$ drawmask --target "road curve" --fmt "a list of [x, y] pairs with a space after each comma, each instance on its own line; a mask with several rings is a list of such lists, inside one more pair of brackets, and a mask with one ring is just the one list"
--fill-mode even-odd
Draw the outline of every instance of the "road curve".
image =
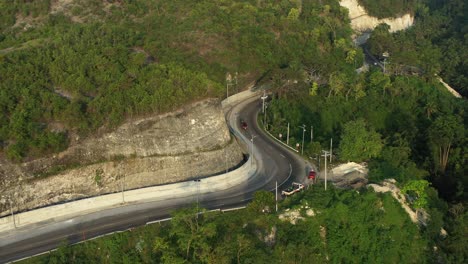
[[[5, 242], [5, 237], [0, 247], [0, 263], [5, 263], [49, 251], [56, 248], [65, 241], [69, 243], [75, 243], [108, 233], [144, 225], [149, 222], [169, 217], [172, 210], [192, 204], [196, 198], [190, 199], [183, 197], [164, 201], [127, 205], [89, 214], [53, 224], [19, 230], [14, 234], [15, 240], [11, 243]], [[306, 173], [308, 169], [305, 163], [295, 154], [287, 150], [267, 136], [258, 128], [256, 120], [257, 114], [260, 109], [259, 97], [250, 98], [240, 105], [233, 107], [228, 116], [230, 128], [239, 141], [243, 142], [245, 149], [253, 149], [255, 161], [258, 168], [257, 173], [246, 182], [224, 191], [204, 194], [199, 195], [200, 206], [209, 209], [225, 209], [237, 207], [244, 205], [251, 199], [256, 190], [273, 190], [277, 181], [279, 185], [294, 181], [304, 181]], [[239, 129], [241, 118], [248, 123], [248, 130]], [[254, 136], [253, 145], [250, 139]]]

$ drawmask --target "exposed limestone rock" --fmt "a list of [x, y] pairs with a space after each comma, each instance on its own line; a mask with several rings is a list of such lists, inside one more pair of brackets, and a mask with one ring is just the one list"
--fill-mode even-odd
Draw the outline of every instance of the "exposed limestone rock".
[[[205, 100], [168, 114], [140, 119], [123, 124], [114, 131], [95, 138], [89, 138], [76, 143], [63, 152], [53, 156], [31, 161], [23, 164], [15, 164], [0, 158], [0, 192], [4, 198], [0, 197], [0, 216], [8, 213], [10, 196], [18, 211], [26, 210], [59, 202], [97, 195], [142, 187], [182, 181], [197, 177], [210, 176], [224, 172], [228, 168], [234, 168], [242, 162], [243, 155], [236, 141], [231, 138], [219, 102], [215, 100]], [[44, 172], [63, 165], [69, 168], [52, 176], [38, 178], [33, 175]]]
[[451, 87], [446, 83], [444, 82], [442, 78], [439, 77], [437, 78], [442, 85], [455, 97], [458, 98], [462, 98], [462, 97], [456, 90]]
[[354, 189], [358, 189], [366, 185], [368, 181], [367, 177], [368, 171], [366, 164], [358, 164], [354, 162], [350, 162], [337, 166], [331, 170], [328, 179], [333, 182], [336, 187], [341, 188], [350, 189], [350, 188]]
[[276, 241], [276, 234], [277, 230], [276, 226], [273, 226], [271, 229], [270, 233], [267, 234], [263, 239], [264, 243], [266, 243], [269, 247], [273, 247], [275, 245]]
[[351, 26], [355, 31], [360, 32], [365, 32], [374, 29], [378, 25], [382, 23], [387, 23], [390, 27], [390, 32], [393, 32], [405, 29], [413, 25], [414, 21], [414, 17], [409, 14], [406, 14], [400, 17], [395, 18], [391, 18], [377, 19], [379, 18], [369, 16], [366, 11], [363, 7], [359, 5], [357, 0], [341, 0], [340, 5], [344, 7], [349, 9], [349, 15], [351, 22]]
[[300, 211], [298, 210], [290, 210], [292, 211], [287, 211], [280, 215], [279, 214], [279, 219], [283, 221], [288, 221], [293, 225], [295, 225], [298, 220], [304, 220], [304, 217], [302, 217]]
[[375, 192], [379, 192], [383, 193], [387, 192], [391, 192], [391, 195], [401, 204], [402, 208], [406, 211], [410, 218], [413, 223], [416, 223], [426, 225], [428, 218], [428, 214], [422, 209], [414, 211], [410, 208], [406, 200], [406, 197], [402, 194], [400, 189], [395, 185], [395, 179], [389, 179], [383, 181], [382, 185], [374, 184], [368, 184], [367, 187], [368, 189], [370, 187], [374, 189]]
[[309, 216], [315, 216], [316, 214], [314, 210], [313, 209], [309, 209], [306, 211], [306, 215]]
[[28, 171], [35, 173], [40, 173], [55, 165], [86, 164], [104, 160], [117, 159], [129, 157], [168, 156], [207, 151], [222, 148], [231, 138], [221, 109], [217, 100], [207, 100], [194, 104], [186, 109], [182, 109], [163, 115], [141, 119], [124, 124], [112, 132], [105, 134], [98, 138], [90, 138], [80, 142], [55, 156], [35, 160], [22, 165]]

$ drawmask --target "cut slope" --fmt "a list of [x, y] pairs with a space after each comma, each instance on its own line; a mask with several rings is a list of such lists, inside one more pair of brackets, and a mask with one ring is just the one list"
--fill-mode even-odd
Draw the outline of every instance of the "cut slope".
[[[150, 117], [125, 123], [114, 131], [95, 138], [90, 138], [77, 142], [65, 151], [50, 157], [35, 160], [18, 165], [0, 159], [0, 193], [13, 200], [18, 211], [30, 209], [59, 202], [120, 191], [123, 187], [127, 190], [148, 186], [182, 181], [196, 177], [208, 176], [224, 172], [226, 169], [238, 166], [243, 159], [243, 155], [236, 141], [231, 139], [219, 102], [215, 100], [205, 100], [168, 114]], [[9, 200], [0, 198], [0, 211], [3, 215], [9, 212]], [[34, 177], [40, 174], [45, 175], [54, 173], [56, 175], [45, 177]]]
[[340, 5], [344, 7], [349, 9], [349, 16], [351, 20], [351, 25], [354, 30], [359, 32], [363, 32], [368, 31], [374, 29], [378, 25], [382, 23], [387, 23], [390, 27], [390, 32], [393, 32], [405, 29], [413, 25], [414, 21], [414, 17], [409, 14], [405, 14], [401, 16], [394, 18], [385, 18], [381, 19], [368, 15], [366, 10], [360, 5], [357, 0], [341, 0]]

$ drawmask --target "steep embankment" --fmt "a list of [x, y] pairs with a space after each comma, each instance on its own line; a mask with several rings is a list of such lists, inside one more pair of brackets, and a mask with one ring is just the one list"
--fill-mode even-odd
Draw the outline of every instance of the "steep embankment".
[[390, 32], [393, 32], [405, 29], [413, 25], [414, 21], [414, 17], [409, 14], [404, 15], [396, 18], [388, 18], [380, 19], [368, 15], [364, 7], [360, 6], [357, 0], [341, 0], [340, 5], [349, 9], [349, 16], [351, 21], [351, 25], [354, 30], [358, 32], [363, 32], [368, 31], [374, 29], [378, 25], [382, 23], [387, 23], [390, 27]]
[[[140, 119], [123, 124], [114, 131], [95, 138], [91, 138], [79, 141], [65, 151], [54, 156], [16, 165], [0, 159], [0, 192], [4, 198], [0, 197], [0, 215], [5, 215], [9, 209], [9, 196], [19, 211], [63, 201], [119, 191], [123, 188], [132, 189], [147, 186], [181, 181], [196, 177], [216, 174], [238, 165], [243, 159], [242, 153], [236, 142], [231, 138], [218, 100], [206, 100], [168, 114]], [[38, 173], [50, 172], [64, 166], [69, 168], [49, 177], [35, 177]]]

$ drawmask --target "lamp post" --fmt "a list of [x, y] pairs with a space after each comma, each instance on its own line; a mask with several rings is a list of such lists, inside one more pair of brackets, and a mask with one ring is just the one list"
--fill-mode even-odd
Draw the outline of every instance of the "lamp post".
[[321, 155], [320, 154], [316, 154], [318, 157], [318, 169], [320, 172], [321, 159]]
[[311, 135], [310, 133], [311, 139], [310, 140], [312, 144], [313, 140], [313, 126], [311, 126]]
[[302, 146], [301, 154], [303, 155], [304, 145], [304, 138], [306, 129], [304, 124], [301, 126], [299, 127], [303, 129], [303, 133]]
[[232, 82], [232, 77], [230, 73], [228, 72], [226, 75], [226, 99], [228, 99], [229, 95], [229, 88], [228, 88], [230, 83]]
[[324, 153], [323, 157], [324, 155], [325, 165], [325, 190], [327, 190], [327, 157], [329, 154], [329, 152], [327, 151], [322, 150], [323, 154]]
[[201, 180], [199, 179], [195, 179], [194, 182], [196, 182], [197, 186], [197, 216], [196, 216], [198, 220], [199, 208], [199, 192], [200, 184]]
[[275, 191], [275, 207], [277, 213], [278, 211], [278, 183], [276, 180]]
[[389, 56], [389, 54], [386, 50], [382, 55], [384, 59], [383, 64], [383, 72], [385, 75], [386, 71], [386, 60]]
[[225, 162], [226, 172], [227, 174], [229, 169], [228, 166], [228, 160], [226, 146], [224, 149], [225, 154], [224, 152], [225, 156]]
[[12, 202], [11, 195], [7, 195], [9, 196], [2, 196], [2, 198], [8, 198], [8, 200], [10, 207], [10, 211], [13, 222], [14, 227], [15, 229], [17, 228], [16, 223], [16, 221], [12, 205]]
[[266, 126], [266, 106], [265, 101], [268, 97], [265, 93], [265, 89], [263, 92], [263, 96], [261, 97], [262, 101], [262, 112], [264, 115], [264, 120], [263, 124], [265, 128], [266, 129], [267, 129]]
[[265, 89], [263, 92], [263, 96], [261, 97], [262, 101], [262, 113], [265, 113], [265, 101], [268, 97], [269, 96], [265, 94]]
[[258, 136], [254, 135], [256, 136], [252, 135], [251, 138], [251, 154], [250, 167], [252, 167], [252, 161], [254, 158], [254, 153], [253, 148], [254, 142], [254, 138]]
[[122, 186], [121, 185], [122, 189], [122, 203], [125, 203], [124, 190], [124, 186], [125, 182], [124, 182], [125, 180], [125, 176], [123, 176], [124, 179], [121, 184]]

